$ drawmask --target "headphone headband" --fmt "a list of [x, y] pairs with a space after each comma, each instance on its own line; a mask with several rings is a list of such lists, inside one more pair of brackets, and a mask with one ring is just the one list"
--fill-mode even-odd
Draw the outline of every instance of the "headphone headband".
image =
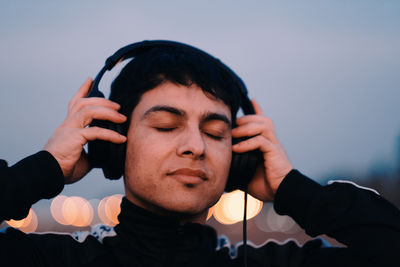
[[[104, 99], [104, 94], [99, 90], [98, 86], [102, 78], [106, 71], [110, 71], [115, 65], [124, 60], [135, 57], [139, 55], [147, 52], [154, 48], [172, 47], [179, 48], [179, 47], [192, 50], [197, 52], [213, 60], [225, 70], [226, 70], [235, 82], [243, 99], [243, 97], [247, 98], [248, 91], [244, 83], [239, 76], [217, 58], [216, 58], [202, 50], [190, 45], [178, 42], [173, 41], [161, 40], [145, 40], [140, 42], [134, 43], [123, 47], [118, 50], [112, 55], [106, 59], [105, 64], [103, 67], [95, 77], [91, 91], [89, 93], [88, 97], [103, 97]], [[254, 109], [252, 105], [246, 105], [246, 104], [241, 107], [245, 113], [254, 113]]]

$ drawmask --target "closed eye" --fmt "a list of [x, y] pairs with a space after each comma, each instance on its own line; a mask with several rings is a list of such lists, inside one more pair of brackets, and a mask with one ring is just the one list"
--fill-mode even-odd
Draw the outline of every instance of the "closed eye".
[[176, 129], [176, 127], [164, 127], [162, 128], [158, 127], [154, 127], [157, 131], [164, 132], [170, 132]]
[[209, 133], [205, 133], [207, 136], [213, 139], [218, 141], [223, 139], [223, 136], [216, 135]]

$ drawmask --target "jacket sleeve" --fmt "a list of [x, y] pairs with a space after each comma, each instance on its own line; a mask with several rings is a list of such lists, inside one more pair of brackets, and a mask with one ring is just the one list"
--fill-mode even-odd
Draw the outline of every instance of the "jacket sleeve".
[[41, 151], [24, 159], [9, 168], [4, 160], [0, 160], [0, 221], [14, 219], [18, 220], [27, 216], [31, 205], [44, 198], [48, 199], [53, 197], [61, 192], [64, 186], [64, 178], [60, 167], [56, 159], [48, 151]]
[[[325, 234], [341, 242], [346, 247], [326, 247], [322, 241], [318, 239], [312, 240], [301, 246], [292, 241], [281, 244], [269, 242], [258, 248], [248, 247], [248, 258], [249, 266], [271, 266], [352, 266], [400, 266], [400, 214], [399, 209], [372, 190], [360, 187], [350, 182], [334, 182], [326, 186], [322, 186], [303, 175], [298, 170], [293, 170], [287, 176], [279, 187], [275, 198], [274, 207], [278, 214], [291, 216], [311, 237]], [[242, 247], [239, 251], [239, 256], [243, 255]]]
[[[85, 239], [84, 242], [79, 242], [70, 235], [64, 234], [54, 234], [50, 233], [42, 234], [34, 233], [26, 234], [21, 231], [8, 226], [0, 231], [0, 266], [81, 266], [96, 257], [101, 251], [100, 243], [92, 235]], [[48, 151], [41, 151], [24, 159], [9, 168], [5, 161], [0, 161], [0, 215], [1, 220], [16, 219], [22, 219], [27, 215], [32, 204], [43, 198], [51, 198], [59, 194], [62, 190], [64, 186], [64, 177], [57, 161]]]

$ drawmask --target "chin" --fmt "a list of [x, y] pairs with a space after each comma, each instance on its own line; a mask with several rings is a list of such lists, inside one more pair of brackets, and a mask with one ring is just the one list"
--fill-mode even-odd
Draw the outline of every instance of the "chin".
[[194, 215], [202, 213], [210, 207], [207, 203], [203, 203], [204, 200], [200, 202], [201, 201], [194, 201], [192, 200], [175, 198], [175, 199], [167, 203], [163, 203], [159, 206], [161, 206], [167, 211], [175, 213]]
[[193, 194], [188, 195], [182, 194], [178, 194], [171, 198], [167, 201], [161, 204], [165, 210], [177, 213], [192, 215], [203, 214], [201, 213], [207, 212], [209, 208], [213, 206], [218, 200], [221, 194], [215, 195], [211, 195], [199, 194], [197, 197]]
[[151, 190], [139, 190], [138, 187], [127, 187], [126, 194], [130, 201], [150, 211], [163, 215], [194, 216], [198, 216], [203, 215], [209, 211], [207, 210], [215, 204], [223, 193], [223, 189], [219, 190], [211, 190], [209, 188], [178, 184], [178, 186], [174, 185], [169, 190], [165, 190], [166, 187], [162, 187], [163, 190], [156, 190], [160, 187], [156, 187]]

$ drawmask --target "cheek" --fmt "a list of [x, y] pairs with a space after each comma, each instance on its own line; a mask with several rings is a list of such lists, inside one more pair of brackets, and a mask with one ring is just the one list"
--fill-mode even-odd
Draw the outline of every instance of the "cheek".
[[[145, 142], [141, 141], [136, 141], [132, 139], [132, 141], [128, 140], [126, 153], [125, 166], [125, 171], [129, 171], [136, 170], [132, 173], [135, 173], [142, 170], [143, 169], [139, 167], [141, 166], [146, 167], [148, 166], [143, 166], [143, 164], [151, 164], [156, 159], [151, 155], [157, 155], [153, 153], [152, 154], [153, 147]], [[149, 161], [149, 158], [153, 160]]]
[[151, 190], [155, 187], [156, 183], [156, 166], [158, 166], [157, 161], [154, 154], [150, 153], [150, 147], [141, 142], [137, 142], [133, 141], [128, 143], [127, 147], [125, 165], [125, 190], [131, 194], [137, 197], [145, 197], [151, 194]]
[[154, 138], [151, 134], [141, 133], [143, 134], [134, 133], [128, 137], [126, 154], [125, 167], [125, 173], [129, 178], [142, 177], [152, 176], [152, 173], [156, 172], [161, 166], [166, 157], [166, 153], [168, 153], [168, 143], [161, 142], [160, 138]]
[[145, 146], [138, 138], [133, 138], [135, 137], [132, 136], [128, 137], [126, 154], [125, 165], [125, 175], [127, 179], [132, 181], [136, 180], [136, 176], [141, 176], [140, 172], [143, 170], [139, 167], [144, 163], [142, 161], [146, 162], [145, 159], [147, 150], [142, 148], [146, 147]]
[[213, 146], [213, 147], [212, 151], [210, 151], [212, 156], [211, 161], [214, 166], [214, 168], [216, 171], [216, 175], [218, 176], [218, 180], [222, 182], [220, 183], [225, 183], [227, 179], [229, 172], [232, 159], [232, 146], [230, 142], [226, 144], [221, 144], [221, 146]]

